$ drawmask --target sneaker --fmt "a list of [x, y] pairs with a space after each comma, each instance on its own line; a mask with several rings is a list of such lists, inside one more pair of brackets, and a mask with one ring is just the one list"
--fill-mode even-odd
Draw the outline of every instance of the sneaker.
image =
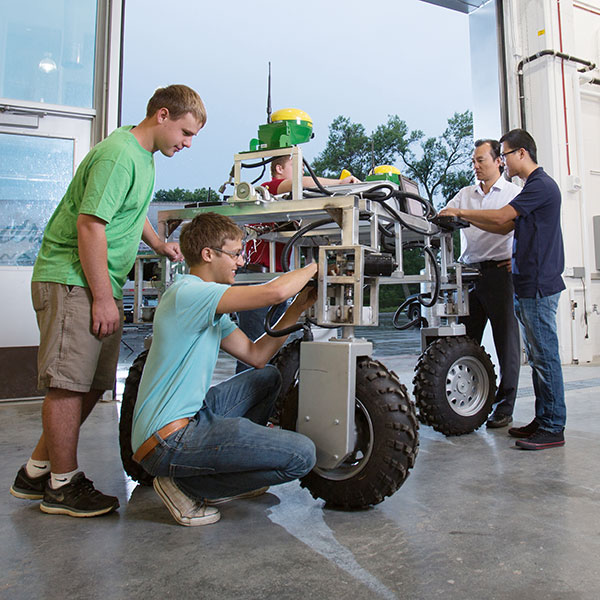
[[153, 487], [162, 500], [177, 523], [186, 526], [201, 526], [217, 522], [220, 518], [220, 512], [215, 508], [209, 506], [204, 502], [195, 500], [188, 496], [177, 487], [171, 478], [165, 477], [155, 477], [153, 481]]
[[111, 512], [119, 507], [119, 500], [115, 497], [106, 495], [95, 489], [92, 482], [86, 478], [83, 472], [77, 472], [69, 483], [54, 490], [48, 483], [40, 508], [44, 512], [50, 514], [63, 514], [75, 517], [93, 517]]
[[563, 432], [556, 433], [541, 429], [538, 429], [538, 431], [525, 439], [517, 440], [515, 444], [516, 446], [525, 450], [541, 450], [549, 448], [564, 446], [565, 445], [564, 434]]
[[539, 425], [535, 419], [532, 422], [525, 426], [512, 428], [508, 429], [508, 434], [513, 437], [518, 438], [527, 438], [538, 431]]
[[30, 477], [27, 473], [25, 464], [19, 469], [14, 482], [10, 489], [10, 493], [17, 498], [34, 500], [43, 498], [46, 485], [50, 477], [50, 471], [36, 477]]
[[237, 495], [229, 497], [225, 497], [216, 499], [206, 499], [205, 503], [210, 506], [222, 504], [229, 502], [233, 500], [241, 499], [245, 499], [257, 497], [264, 494], [269, 490], [269, 486], [268, 486]]

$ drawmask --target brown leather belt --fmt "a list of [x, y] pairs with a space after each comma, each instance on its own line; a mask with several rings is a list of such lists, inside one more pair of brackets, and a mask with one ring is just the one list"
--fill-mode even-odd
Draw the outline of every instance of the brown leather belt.
[[189, 422], [190, 418], [181, 418], [169, 423], [157, 431], [140, 446], [133, 456], [134, 460], [139, 463], [151, 453], [159, 443], [157, 436], [162, 440], [166, 439], [167, 437], [187, 426]]

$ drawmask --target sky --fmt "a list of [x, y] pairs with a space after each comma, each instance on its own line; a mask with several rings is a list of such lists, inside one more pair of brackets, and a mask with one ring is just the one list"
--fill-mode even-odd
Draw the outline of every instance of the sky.
[[207, 108], [208, 121], [189, 148], [170, 159], [157, 155], [156, 189], [218, 187], [227, 179], [235, 153], [247, 150], [250, 139], [257, 136], [258, 125], [266, 122], [268, 61], [272, 70], [272, 109], [298, 107], [312, 116], [315, 138], [301, 147], [309, 162], [325, 148], [330, 124], [339, 114], [364, 125], [368, 134], [395, 113], [413, 129], [421, 129], [430, 137], [443, 133], [448, 117], [472, 107], [468, 16], [416, 0], [305, 0], [293, 3], [258, 0], [170, 0], [126, 0], [122, 124], [136, 124], [143, 118], [147, 101], [157, 87], [180, 82], [198, 90]]

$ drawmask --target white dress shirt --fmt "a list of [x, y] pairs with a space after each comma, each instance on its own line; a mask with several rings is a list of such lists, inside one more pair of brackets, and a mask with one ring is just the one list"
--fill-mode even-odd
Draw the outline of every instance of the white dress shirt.
[[[505, 235], [487, 232], [474, 226], [474, 224], [460, 230], [461, 242], [461, 253], [460, 260], [468, 264], [492, 260], [503, 260], [512, 258], [513, 242], [513, 232]], [[504, 207], [521, 191], [520, 187], [508, 181], [501, 175], [497, 181], [492, 185], [489, 192], [485, 195], [480, 184], [462, 188], [454, 198], [448, 202], [447, 207], [478, 210], [497, 209]]]

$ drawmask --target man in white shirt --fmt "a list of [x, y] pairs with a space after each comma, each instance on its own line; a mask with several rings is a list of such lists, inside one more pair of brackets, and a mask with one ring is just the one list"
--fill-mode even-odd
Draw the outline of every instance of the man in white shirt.
[[[511, 271], [511, 261], [513, 246], [513, 232], [505, 235], [490, 233], [476, 227], [461, 228], [461, 261], [480, 270], [481, 274], [469, 294], [469, 316], [463, 319], [468, 336], [480, 343], [488, 320], [490, 321], [500, 368], [500, 380], [497, 391], [494, 411], [486, 423], [488, 428], [498, 428], [507, 426], [511, 423], [517, 389], [520, 364], [520, 341], [518, 325], [514, 311], [514, 292]], [[500, 156], [500, 145], [497, 140], [476, 140], [472, 162], [478, 184], [464, 188], [448, 203], [448, 207], [464, 209], [499, 209], [508, 204], [522, 189], [502, 177], [502, 162]]]

